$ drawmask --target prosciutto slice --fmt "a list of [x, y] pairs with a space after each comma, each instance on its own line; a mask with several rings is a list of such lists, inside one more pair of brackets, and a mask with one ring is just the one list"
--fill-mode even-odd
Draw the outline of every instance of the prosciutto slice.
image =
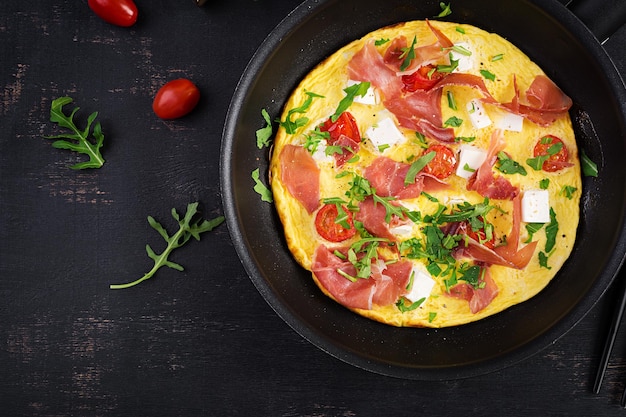
[[513, 221], [510, 233], [507, 236], [506, 245], [496, 247], [495, 249], [491, 249], [481, 244], [468, 236], [467, 241], [467, 245], [462, 244], [455, 249], [455, 257], [468, 257], [476, 261], [489, 265], [500, 265], [517, 269], [522, 269], [526, 267], [530, 261], [535, 251], [537, 243], [536, 241], [529, 243], [519, 250], [519, 241], [521, 222], [521, 196], [517, 196], [513, 201]]
[[[400, 218], [396, 215], [392, 215], [389, 223], [385, 221], [386, 215], [387, 215], [385, 207], [381, 204], [377, 204], [372, 197], [368, 197], [359, 204], [359, 210], [356, 214], [356, 220], [362, 222], [364, 227], [368, 232], [377, 237], [389, 239], [391, 241], [396, 241], [397, 239], [395, 235], [390, 231], [390, 228], [403, 224], [407, 224], [408, 220]], [[394, 204], [393, 200], [390, 204]]]
[[449, 186], [432, 175], [419, 172], [416, 176], [414, 183], [405, 185], [405, 179], [410, 167], [409, 164], [399, 162], [387, 157], [382, 156], [375, 159], [365, 170], [364, 176], [376, 190], [376, 194], [382, 197], [388, 197], [392, 196], [401, 199], [417, 198], [423, 191], [434, 191], [444, 189]]
[[286, 186], [289, 193], [301, 203], [309, 213], [313, 213], [320, 205], [320, 186], [319, 182], [320, 170], [312, 156], [304, 147], [288, 144], [283, 149], [279, 157], [281, 172], [281, 181]]
[[482, 310], [490, 304], [497, 295], [499, 291], [497, 285], [491, 276], [489, 268], [485, 268], [480, 288], [475, 288], [471, 285], [465, 282], [457, 284], [451, 288], [448, 295], [459, 299], [463, 299], [469, 302], [470, 311], [474, 314]]
[[492, 169], [497, 159], [498, 153], [504, 149], [506, 143], [500, 129], [495, 129], [492, 135], [486, 159], [468, 181], [466, 188], [471, 191], [476, 191], [482, 196], [494, 199], [502, 199], [511, 200], [519, 194], [519, 189], [511, 184], [507, 179], [501, 176], [496, 177]]
[[[316, 249], [313, 257], [312, 270], [319, 283], [328, 291], [337, 302], [349, 308], [371, 309], [374, 304], [382, 306], [394, 303], [401, 295], [405, 294], [409, 279], [412, 266], [409, 261], [402, 261], [387, 265], [382, 261], [372, 262], [372, 275], [367, 279], [358, 279], [354, 282], [337, 272], [339, 270], [351, 276], [356, 276], [356, 269], [350, 262], [343, 260], [335, 255], [335, 249], [329, 248], [324, 245], [320, 245]], [[341, 253], [347, 253], [347, 248], [338, 248]]]

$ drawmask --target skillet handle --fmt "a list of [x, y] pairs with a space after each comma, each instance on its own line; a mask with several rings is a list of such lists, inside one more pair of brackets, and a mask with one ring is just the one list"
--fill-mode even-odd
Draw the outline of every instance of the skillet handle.
[[586, 25], [601, 43], [603, 43], [622, 26], [626, 24], [626, 0], [571, 0], [566, 6]]

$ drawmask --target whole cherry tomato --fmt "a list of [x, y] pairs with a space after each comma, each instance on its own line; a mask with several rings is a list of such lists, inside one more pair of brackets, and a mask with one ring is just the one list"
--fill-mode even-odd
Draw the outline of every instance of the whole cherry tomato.
[[402, 77], [403, 87], [405, 91], [413, 92], [419, 90], [427, 90], [431, 88], [445, 76], [445, 74], [436, 70], [436, 66], [432, 64], [420, 66], [415, 72], [408, 75], [403, 75]]
[[541, 138], [536, 144], [533, 150], [534, 157], [547, 156], [547, 159], [543, 162], [542, 169], [547, 172], [555, 172], [571, 165], [568, 162], [568, 151], [565, 145], [561, 139], [552, 135], [548, 135]]
[[137, 20], [138, 14], [138, 10], [133, 0], [88, 0], [88, 4], [92, 11], [102, 19], [107, 22], [118, 26], [127, 27], [134, 25]]
[[352, 213], [343, 206], [343, 211], [346, 213], [347, 217], [344, 222], [350, 227], [346, 228], [341, 224], [336, 222], [338, 215], [338, 210], [336, 204], [325, 204], [318, 212], [315, 219], [315, 224], [317, 232], [326, 240], [334, 242], [340, 242], [348, 239], [352, 237], [356, 234], [356, 230], [354, 226]]
[[341, 114], [334, 123], [330, 118], [324, 122], [320, 128], [321, 131], [330, 133], [330, 137], [329, 144], [334, 144], [342, 134], [350, 138], [358, 144], [361, 140], [359, 131], [355, 118], [348, 112], [346, 111]]
[[168, 82], [161, 87], [155, 96], [152, 107], [156, 115], [163, 119], [173, 119], [181, 117], [187, 114], [193, 110], [197, 104], [200, 98], [200, 92], [196, 85], [189, 80], [184, 78], [180, 78]]
[[454, 171], [457, 161], [455, 152], [445, 145], [437, 144], [429, 146], [424, 152], [424, 155], [434, 151], [436, 156], [423, 168], [423, 172], [434, 176], [442, 180], [450, 176]]

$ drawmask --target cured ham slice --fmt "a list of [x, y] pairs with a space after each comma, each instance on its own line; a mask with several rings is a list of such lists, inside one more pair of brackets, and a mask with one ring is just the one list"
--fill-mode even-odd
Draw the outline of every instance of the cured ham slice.
[[304, 147], [288, 144], [283, 149], [279, 157], [281, 169], [281, 180], [288, 190], [290, 194], [300, 202], [309, 213], [313, 213], [320, 205], [320, 186], [319, 182], [320, 170], [312, 156]]
[[491, 249], [469, 237], [467, 239], [467, 245], [461, 245], [456, 249], [455, 256], [460, 257], [468, 257], [476, 261], [489, 265], [500, 265], [517, 269], [522, 269], [526, 267], [530, 261], [536, 248], [537, 242], [532, 242], [519, 249], [519, 241], [521, 222], [521, 197], [517, 196], [513, 201], [513, 221], [510, 233], [507, 236], [507, 241], [506, 245], [499, 246], [494, 249]]
[[497, 160], [498, 153], [503, 150], [506, 144], [501, 131], [496, 129], [492, 134], [487, 156], [482, 164], [468, 181], [466, 188], [469, 190], [478, 192], [482, 196], [494, 199], [502, 199], [511, 200], [519, 194], [519, 189], [511, 184], [507, 179], [501, 176], [496, 177], [492, 168]]
[[406, 221], [393, 214], [388, 224], [385, 220], [387, 214], [385, 207], [381, 204], [377, 204], [372, 197], [368, 197], [359, 204], [359, 210], [356, 214], [356, 220], [362, 222], [365, 229], [374, 236], [388, 239], [392, 241], [397, 240], [396, 236], [390, 231], [390, 228], [406, 223]]
[[[338, 272], [338, 269], [351, 276], [356, 276], [356, 269], [351, 263], [336, 256], [335, 250], [319, 244], [314, 253], [312, 267], [312, 271], [324, 289], [328, 291], [337, 302], [349, 308], [371, 309], [374, 304], [382, 306], [392, 304], [402, 295], [406, 293], [406, 288], [408, 284], [412, 267], [410, 262], [402, 261], [387, 265], [381, 260], [372, 263], [372, 275], [366, 279], [357, 279], [353, 282]], [[340, 253], [348, 252], [346, 248], [339, 248]]]
[[491, 276], [489, 268], [484, 268], [484, 274], [479, 288], [475, 288], [470, 284], [465, 282], [457, 284], [451, 288], [448, 295], [460, 299], [468, 300], [471, 313], [475, 314], [489, 305], [497, 295], [499, 291], [497, 285]]
[[351, 138], [345, 135], [340, 135], [338, 139], [332, 145], [341, 147], [342, 151], [341, 153], [335, 153], [334, 156], [337, 166], [337, 167], [341, 167], [357, 153], [359, 149], [359, 143], [356, 142]]
[[432, 175], [421, 173], [416, 174], [414, 183], [405, 185], [405, 179], [411, 165], [392, 160], [391, 158], [382, 156], [375, 159], [366, 169], [364, 175], [376, 191], [376, 194], [382, 197], [388, 197], [392, 196], [401, 199], [417, 198], [424, 191], [432, 191], [445, 189], [449, 186]]

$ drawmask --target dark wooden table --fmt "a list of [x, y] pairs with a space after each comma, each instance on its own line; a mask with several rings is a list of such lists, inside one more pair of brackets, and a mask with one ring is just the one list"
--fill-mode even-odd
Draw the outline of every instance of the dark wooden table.
[[[104, 23], [90, 11], [85, 1], [2, 1], [0, 9], [0, 416], [391, 416], [414, 415], [451, 416], [623, 416], [618, 402], [626, 381], [626, 330], [620, 334], [600, 395], [592, 394], [593, 380], [618, 290], [614, 287], [574, 329], [540, 353], [512, 367], [470, 379], [436, 382], [407, 381], [373, 374], [337, 360], [306, 341], [285, 324], [264, 301], [246, 275], [223, 225], [175, 252], [173, 259], [186, 267], [184, 273], [164, 268], [153, 278], [133, 290], [111, 291], [107, 285], [137, 279], [153, 265], [143, 249], [147, 242], [160, 251], [165, 244], [145, 219], [151, 214], [172, 231], [171, 207], [183, 211], [188, 202], [200, 201], [206, 219], [222, 214], [219, 186], [219, 154], [222, 129], [229, 101], [248, 60], [271, 30], [299, 1], [263, 0], [214, 1], [199, 9], [192, 0], [137, 0], [141, 18], [133, 28], [120, 28]], [[81, 108], [77, 120], [96, 110], [105, 132], [104, 165], [100, 170], [73, 171], [67, 168], [84, 157], [52, 148], [46, 136], [60, 131], [48, 118], [52, 99], [69, 94]], [[152, 96], [165, 81], [180, 77], [194, 79], [203, 94], [199, 106], [190, 116], [174, 121], [160, 121], [151, 111]], [[604, 45], [626, 75], [626, 26]]]

